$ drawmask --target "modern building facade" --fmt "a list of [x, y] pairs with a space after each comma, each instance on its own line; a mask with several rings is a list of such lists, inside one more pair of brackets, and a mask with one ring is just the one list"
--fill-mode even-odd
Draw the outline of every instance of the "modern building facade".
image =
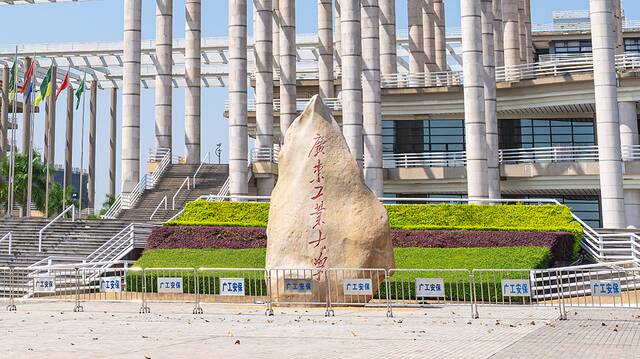
[[[591, 0], [590, 11], [558, 12], [553, 14], [554, 22], [548, 25], [531, 25], [529, 1], [515, 0], [472, 1], [462, 0], [462, 29], [448, 29], [437, 16], [441, 1], [358, 1], [340, 0], [338, 9], [334, 7], [334, 97], [324, 97], [338, 121], [351, 127], [343, 129], [351, 146], [366, 150], [366, 144], [373, 142], [364, 131], [352, 135], [352, 123], [366, 124], [362, 116], [369, 90], [379, 94], [382, 119], [379, 123], [382, 166], [382, 193], [385, 197], [432, 198], [554, 198], [570, 206], [581, 218], [594, 227], [620, 228], [640, 226], [640, 153], [636, 104], [640, 85], [636, 68], [640, 59], [640, 27], [625, 18], [618, 0]], [[382, 60], [380, 86], [371, 86], [369, 73], [363, 68], [350, 68], [349, 53], [340, 52], [345, 43], [360, 52], [363, 65], [371, 51]], [[254, 176], [277, 173], [275, 161], [277, 147], [252, 149]], [[311, 95], [321, 92], [319, 74], [327, 70], [320, 68], [316, 74], [298, 74], [297, 82], [298, 112]], [[247, 114], [248, 132], [252, 137], [263, 120], [251, 98], [251, 86], [257, 99], [261, 96], [255, 78], [249, 74], [251, 80]], [[274, 138], [280, 138], [279, 118], [280, 78], [274, 67]], [[445, 41], [448, 50], [446, 67], [432, 64], [437, 55], [435, 44]], [[408, 5], [408, 30], [395, 26], [395, 9]], [[365, 17], [376, 12], [379, 19], [377, 32], [364, 26]], [[344, 27], [360, 20], [361, 31], [346, 32]], [[378, 46], [364, 45], [374, 33], [378, 34]], [[372, 190], [381, 185], [366, 177]], [[389, 66], [390, 48], [397, 59]], [[348, 9], [353, 19], [345, 20], [344, 9]], [[228, 109], [244, 105], [230, 101]], [[365, 154], [363, 167], [366, 174], [368, 158]], [[328, 15], [321, 12], [318, 19], [325, 19]], [[318, 10], [331, 11], [326, 5]], [[326, 58], [319, 66], [328, 66]], [[357, 96], [350, 92], [355, 85]], [[491, 86], [495, 102], [491, 103]], [[492, 162], [496, 172], [491, 176]], [[364, 142], [353, 139], [360, 135]], [[362, 80], [350, 83], [354, 77]], [[446, 28], [438, 31], [439, 24]]]

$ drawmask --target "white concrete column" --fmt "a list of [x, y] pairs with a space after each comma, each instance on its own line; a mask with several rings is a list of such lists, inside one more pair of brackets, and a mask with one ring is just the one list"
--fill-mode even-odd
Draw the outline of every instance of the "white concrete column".
[[435, 34], [435, 12], [433, 6], [433, 0], [421, 0], [423, 4], [422, 20], [423, 26], [423, 37], [425, 61], [424, 72], [437, 72], [438, 70], [436, 63]]
[[467, 164], [467, 175], [468, 197], [472, 199], [488, 198], [488, 178], [486, 147], [485, 112], [484, 91], [484, 73], [482, 49], [481, 16], [480, 2], [476, 0], [461, 0], [461, 15], [464, 83], [464, 115]]
[[342, 67], [342, 58], [341, 56], [342, 52], [342, 48], [341, 15], [341, 11], [340, 0], [334, 0], [335, 14], [335, 23], [334, 42], [335, 56], [336, 66], [341, 69]]
[[185, 155], [186, 163], [191, 164], [198, 164], [201, 160], [201, 0], [185, 0], [185, 78], [186, 82], [185, 97]]
[[623, 164], [621, 158], [621, 152], [617, 94], [617, 80], [614, 60], [615, 56], [615, 38], [613, 32], [612, 0], [590, 0], [590, 10], [594, 74], [594, 88], [596, 108], [597, 134], [598, 142], [602, 219], [604, 228], [624, 228], [626, 224], [623, 189]]
[[616, 48], [615, 52], [617, 56], [625, 52], [624, 47], [623, 24], [621, 0], [613, 0], [614, 29], [614, 31], [616, 42]]
[[[273, 54], [272, 33], [273, 21], [272, 0], [253, 0], [254, 6], [254, 60], [256, 68], [256, 83], [255, 87], [256, 99], [256, 138], [255, 147], [259, 149], [273, 149], [273, 143]], [[275, 183], [275, 178], [272, 174], [266, 176], [257, 178], [257, 184], [259, 195], [269, 195]]]
[[333, 46], [333, 7], [332, 0], [318, 0], [318, 27], [319, 49], [319, 93], [321, 98], [334, 98]]
[[[32, 97], [30, 96], [28, 100], [24, 101], [23, 104], [22, 116], [23, 118], [21, 130], [22, 130], [22, 134], [21, 153], [27, 155], [27, 157], [30, 152], [31, 142], [31, 109]], [[24, 71], [26, 72], [30, 68], [32, 61], [31, 57], [25, 57], [24, 64]]]
[[90, 86], [90, 106], [89, 129], [89, 145], [88, 168], [88, 197], [87, 197], [89, 209], [95, 209], [95, 188], [96, 178], [95, 174], [96, 164], [96, 133], [97, 111], [97, 81], [91, 81]]
[[395, 4], [395, 0], [379, 0], [379, 9], [380, 29], [379, 33], [380, 41], [380, 64], [381, 74], [385, 75], [396, 74], [397, 72], [397, 50], [396, 25]]
[[527, 63], [527, 56], [526, 33], [526, 27], [525, 0], [517, 0], [518, 25], [519, 39], [519, 55], [521, 63]]
[[9, 89], [8, 84], [10, 76], [10, 69], [5, 65], [2, 70], [2, 93], [1, 95], [2, 103], [0, 107], [0, 159], [4, 157], [4, 156], [9, 150], [7, 134], [8, 134], [9, 122], [8, 110], [9, 104], [9, 94], [8, 96]]
[[423, 0], [407, 0], [408, 27], [409, 55], [409, 72], [413, 74], [424, 73], [425, 59], [423, 37], [422, 14], [422, 4]]
[[74, 90], [70, 84], [67, 90], [67, 111], [65, 133], [65, 156], [64, 165], [63, 188], [64, 190], [72, 184], [73, 154], [73, 126], [74, 104]]
[[501, 197], [500, 190], [500, 170], [498, 156], [499, 143], [496, 98], [495, 52], [494, 45], [494, 28], [493, 7], [492, 0], [481, 0], [482, 40], [482, 52], [484, 71], [484, 102], [485, 114], [486, 142], [488, 177], [488, 190], [489, 198], [496, 199]]
[[123, 87], [122, 100], [123, 104], [122, 111], [122, 169], [121, 173], [123, 193], [129, 193], [138, 184], [140, 177], [140, 83], [141, 69], [140, 65], [141, 59], [141, 0], [124, 0], [124, 42]]
[[495, 63], [496, 67], [500, 67], [504, 66], [504, 33], [503, 29], [502, 8], [502, 0], [493, 0], [494, 29], [494, 41]]
[[524, 6], [525, 20], [525, 30], [526, 52], [526, 63], [533, 63], [535, 60], [535, 52], [533, 47], [532, 28], [531, 2], [532, 0], [525, 0]]
[[297, 115], [296, 106], [296, 63], [297, 59], [295, 25], [295, 0], [280, 0], [280, 69], [280, 129], [281, 133], [280, 142], [284, 144], [284, 139], [286, 131], [289, 126], [295, 119]]
[[109, 151], [109, 180], [108, 195], [115, 197], [116, 191], [116, 158], [117, 136], [117, 88], [112, 88], [110, 95], [110, 121], [109, 126], [110, 130]]
[[342, 91], [341, 95], [342, 105], [343, 134], [349, 147], [359, 166], [362, 167], [363, 157], [363, 132], [362, 85], [361, 81], [362, 67], [361, 24], [361, 19], [360, 0], [340, 0], [341, 10], [342, 52]]
[[520, 47], [518, 15], [517, 2], [518, 0], [502, 0], [502, 14], [504, 25], [504, 65], [508, 67], [520, 65]]
[[173, 34], [172, 29], [173, 0], [156, 0], [156, 36], [155, 43], [157, 60], [156, 67], [157, 74], [155, 80], [155, 148], [161, 148], [172, 149], [172, 51]]
[[247, 157], [248, 153], [247, 112], [247, 0], [229, 0], [229, 87], [228, 91], [230, 100], [229, 117], [229, 161], [230, 195], [248, 195], [248, 164]]
[[[618, 105], [620, 121], [620, 136], [621, 144], [624, 154], [624, 148], [628, 146], [632, 146], [640, 144], [638, 129], [636, 102], [628, 101], [630, 102], [619, 102]], [[624, 189], [625, 211], [626, 215], [627, 225], [634, 228], [640, 228], [640, 190], [634, 189]]]
[[279, 17], [280, 17], [279, 10], [279, 0], [273, 0], [272, 25], [272, 41], [273, 63], [273, 67], [274, 71], [279, 71], [280, 65], [280, 44], [279, 40], [280, 36], [280, 32]]
[[448, 71], [447, 58], [446, 36], [445, 19], [445, 15], [444, 0], [433, 0], [433, 5], [436, 17], [435, 20], [435, 38], [436, 64], [438, 67], [439, 71]]
[[[51, 66], [52, 69], [50, 86], [51, 88], [51, 95], [47, 97], [48, 111], [48, 120], [49, 124], [47, 128], [48, 140], [46, 163], [51, 165], [55, 164], [55, 150], [56, 118], [56, 107], [55, 94], [57, 91], [57, 66]], [[53, 183], [53, 173], [50, 173], [50, 177], [49, 183]]]
[[378, 0], [362, 0], [362, 9], [361, 13], [362, 23], [363, 80], [363, 124], [364, 146], [364, 174], [365, 182], [377, 197], [382, 197], [384, 193], [382, 159], [382, 127], [381, 104], [380, 73], [380, 40], [379, 13]]

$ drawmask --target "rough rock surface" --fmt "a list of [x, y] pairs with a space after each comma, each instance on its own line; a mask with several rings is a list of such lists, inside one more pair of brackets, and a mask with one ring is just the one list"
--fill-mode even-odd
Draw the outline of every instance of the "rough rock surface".
[[[266, 268], [312, 268], [322, 272], [328, 268], [394, 268], [395, 264], [386, 210], [365, 184], [362, 173], [348, 147], [339, 126], [319, 97], [314, 96], [304, 111], [292, 124], [287, 131], [284, 144], [279, 155], [279, 177], [271, 196], [267, 237]], [[314, 279], [324, 280], [324, 275], [314, 272]]]

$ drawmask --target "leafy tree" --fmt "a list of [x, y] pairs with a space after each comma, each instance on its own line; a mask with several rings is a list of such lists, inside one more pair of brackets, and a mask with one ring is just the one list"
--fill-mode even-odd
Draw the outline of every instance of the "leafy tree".
[[100, 217], [101, 216], [107, 213], [107, 212], [114, 203], [117, 197], [107, 194], [104, 201], [103, 202], [102, 207], [99, 213]]
[[[46, 178], [47, 166], [42, 163], [40, 153], [34, 150], [32, 160], [32, 200], [36, 208], [43, 213], [45, 212], [46, 194]], [[28, 170], [28, 154], [15, 153], [14, 190], [14, 203], [18, 203], [22, 204], [22, 216], [26, 215], [27, 202]], [[6, 209], [7, 203], [8, 188], [9, 164], [10, 160], [9, 156], [5, 156], [0, 163], [0, 175], [3, 179], [0, 183], [0, 206]], [[49, 216], [57, 215], [62, 209], [62, 187], [55, 182], [49, 189]], [[73, 190], [69, 187], [66, 193], [66, 203], [73, 203], [71, 196]], [[50, 175], [53, 176], [54, 168], [49, 167]]]

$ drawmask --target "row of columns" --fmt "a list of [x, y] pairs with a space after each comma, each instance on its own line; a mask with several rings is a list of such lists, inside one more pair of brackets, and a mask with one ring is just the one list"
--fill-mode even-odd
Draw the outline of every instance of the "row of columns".
[[[132, 191], [140, 179], [140, 126], [141, 30], [142, 0], [124, 0], [124, 31], [122, 111], [122, 192], [126, 194]], [[185, 163], [196, 164], [201, 161], [201, 26], [201, 0], [185, 0], [185, 79], [186, 83], [185, 96]], [[155, 143], [157, 149], [172, 149], [172, 108], [173, 104], [172, 91], [172, 82], [173, 0], [157, 0], [156, 5], [156, 64], [157, 74], [155, 80], [156, 84], [155, 99]]]

